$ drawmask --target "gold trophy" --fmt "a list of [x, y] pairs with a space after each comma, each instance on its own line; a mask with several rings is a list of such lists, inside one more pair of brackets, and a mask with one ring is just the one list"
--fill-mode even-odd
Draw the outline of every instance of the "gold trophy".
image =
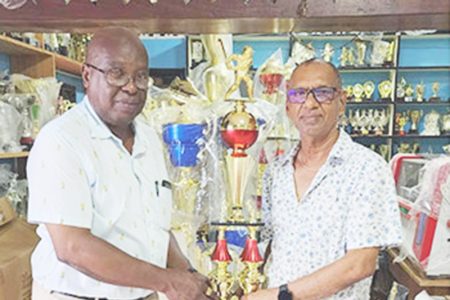
[[411, 122], [411, 125], [409, 133], [416, 134], [418, 133], [418, 124], [420, 120], [421, 114], [422, 113], [418, 110], [412, 110], [409, 114]]
[[[235, 109], [224, 116], [221, 126], [221, 138], [228, 147], [232, 149], [231, 155], [226, 155], [225, 159], [228, 188], [228, 221], [233, 222], [241, 222], [244, 220], [243, 213], [243, 200], [246, 186], [250, 176], [256, 163], [254, 159], [246, 154], [245, 150], [252, 146], [257, 139], [258, 135], [258, 130], [256, 120], [252, 114], [248, 113], [245, 109], [245, 102], [249, 100], [241, 99], [230, 100], [235, 102]], [[253, 62], [252, 56], [250, 54], [254, 51], [247, 45], [244, 49], [244, 58], [241, 56], [234, 56], [238, 63], [236, 66], [232, 66], [236, 73], [235, 81], [231, 88], [227, 91], [226, 95], [231, 95], [240, 85], [241, 81], [246, 82], [248, 97], [252, 101], [253, 95], [252, 89], [253, 83], [248, 74], [243, 72], [248, 71]], [[240, 66], [241, 62], [245, 66]]]
[[431, 96], [430, 101], [437, 102], [441, 100], [439, 96], [440, 85], [439, 82], [433, 82], [432, 85], [432, 98]]
[[[244, 46], [242, 54], [234, 54], [228, 57], [226, 61], [226, 64], [229, 69], [235, 72], [235, 80], [232, 86], [228, 90], [225, 95], [225, 99], [229, 99], [233, 93], [239, 88], [241, 81], [245, 81], [247, 88], [248, 98], [253, 101], [253, 82], [250, 76], [249, 72], [253, 64], [253, 56], [254, 50], [249, 46]], [[235, 64], [232, 63], [235, 62]]]
[[358, 40], [355, 41], [357, 57], [356, 64], [360, 67], [365, 65], [365, 59], [367, 46], [364, 41], [358, 39]]
[[348, 65], [348, 49], [346, 47], [342, 47], [341, 51], [340, 60], [340, 66], [343, 67], [347, 67]]
[[344, 88], [344, 89], [346, 93], [346, 96], [349, 102], [353, 101], [353, 86], [351, 85], [349, 85]]
[[206, 97], [212, 102], [225, 99], [225, 94], [233, 82], [233, 73], [225, 66], [226, 57], [225, 48], [223, 42], [224, 37], [220, 35], [209, 34], [207, 35], [202, 35], [202, 42], [205, 48], [210, 64], [203, 73], [203, 79]]
[[355, 84], [353, 87], [353, 91], [354, 99], [355, 102], [362, 102], [362, 98], [364, 94], [364, 89], [363, 85], [359, 84]]
[[394, 59], [395, 55], [395, 41], [391, 41], [387, 50], [384, 63], [388, 66], [392, 66], [393, 64]]
[[412, 102], [413, 100], [414, 89], [412, 85], [411, 84], [407, 84], [405, 90], [405, 99], [404, 97], [405, 102]]
[[392, 85], [391, 81], [387, 80], [383, 80], [385, 81], [380, 82], [378, 86], [378, 90], [381, 98], [381, 100], [388, 101], [386, 100], [391, 100], [392, 86]]
[[409, 119], [407, 115], [403, 113], [404, 114], [400, 114], [399, 118], [397, 120], [398, 127], [399, 131], [398, 134], [403, 136], [404, 135], [405, 135], [404, 127], [408, 121]]
[[330, 43], [326, 43], [324, 46], [323, 52], [322, 54], [323, 60], [327, 62], [331, 62], [332, 61], [332, 57], [334, 53], [334, 49], [332, 45]]
[[423, 102], [424, 100], [425, 86], [422, 80], [420, 83], [416, 85], [416, 93], [417, 97], [416, 101], [419, 102]]
[[355, 66], [355, 62], [354, 49], [350, 47], [347, 52], [347, 56], [348, 64], [350, 67], [354, 67]]
[[371, 101], [372, 100], [372, 96], [375, 90], [375, 84], [371, 81], [366, 81], [363, 86], [364, 90], [365, 98], [367, 101]]

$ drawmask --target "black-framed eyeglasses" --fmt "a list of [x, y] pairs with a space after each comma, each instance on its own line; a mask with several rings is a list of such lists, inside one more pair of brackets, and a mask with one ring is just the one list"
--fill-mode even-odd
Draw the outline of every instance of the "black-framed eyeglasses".
[[287, 90], [287, 98], [288, 102], [296, 104], [302, 104], [306, 102], [309, 93], [312, 93], [317, 102], [322, 103], [328, 103], [332, 101], [335, 97], [335, 95], [340, 89], [333, 87], [325, 87], [307, 88], [303, 88], [295, 88]]
[[128, 74], [120, 68], [112, 68], [105, 70], [98, 67], [89, 63], [85, 63], [86, 66], [94, 69], [104, 74], [106, 78], [107, 83], [113, 86], [118, 87], [122, 87], [128, 84], [132, 79], [138, 89], [145, 90], [148, 88], [149, 80], [149, 75], [147, 70], [141, 70], [137, 72], [132, 76]]

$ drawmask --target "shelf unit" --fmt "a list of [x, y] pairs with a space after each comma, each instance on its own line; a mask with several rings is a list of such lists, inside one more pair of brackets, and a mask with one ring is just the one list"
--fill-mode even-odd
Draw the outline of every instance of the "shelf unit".
[[20, 73], [34, 78], [45, 77], [54, 77], [57, 70], [80, 76], [81, 74], [81, 63], [55, 53], [50, 52], [27, 44], [6, 36], [0, 34], [0, 53], [7, 54], [10, 58], [10, 63], [11, 73]]
[[30, 152], [25, 151], [24, 152], [20, 152], [4, 153], [0, 153], [0, 159], [10, 159], [23, 158], [27, 158], [29, 153]]

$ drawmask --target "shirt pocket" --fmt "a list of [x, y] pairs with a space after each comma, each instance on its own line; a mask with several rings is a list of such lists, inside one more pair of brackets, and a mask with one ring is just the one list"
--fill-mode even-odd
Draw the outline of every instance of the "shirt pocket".
[[159, 189], [159, 194], [157, 197], [158, 202], [155, 208], [152, 208], [157, 210], [157, 218], [158, 224], [162, 229], [166, 230], [170, 229], [171, 220], [172, 202], [172, 185], [168, 179], [163, 179], [158, 181]]

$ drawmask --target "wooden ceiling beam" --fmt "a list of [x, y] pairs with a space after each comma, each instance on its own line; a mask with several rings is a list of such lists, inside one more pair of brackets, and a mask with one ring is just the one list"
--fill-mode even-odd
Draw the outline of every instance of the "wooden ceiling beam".
[[136, 28], [141, 31], [152, 33], [279, 33], [295, 31], [394, 31], [424, 29], [450, 30], [450, 1], [444, 0], [291, 0], [252, 0], [246, 5], [243, 0], [217, 0], [213, 3], [209, 0], [193, 0], [186, 6], [182, 0], [161, 0], [153, 5], [145, 0], [133, 0], [126, 6], [121, 0], [99, 0], [96, 6], [88, 0], [73, 0], [66, 6], [63, 0], [38, 0], [36, 5], [30, 0], [22, 7], [15, 10], [7, 10], [0, 5], [0, 31], [17, 31], [46, 32], [53, 31], [76, 32], [93, 32], [96, 28], [111, 25], [119, 25]]

